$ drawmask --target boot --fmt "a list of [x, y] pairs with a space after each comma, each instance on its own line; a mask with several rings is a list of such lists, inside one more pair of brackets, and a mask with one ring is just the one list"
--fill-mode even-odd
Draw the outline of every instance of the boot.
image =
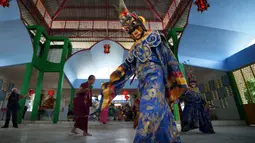
[[5, 125], [1, 128], [8, 128], [9, 126], [9, 121], [5, 121]]
[[11, 121], [13, 122], [13, 128], [18, 128], [18, 125], [16, 120]]

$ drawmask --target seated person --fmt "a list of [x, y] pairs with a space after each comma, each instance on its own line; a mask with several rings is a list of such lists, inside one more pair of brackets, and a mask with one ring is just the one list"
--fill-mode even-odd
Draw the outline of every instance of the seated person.
[[74, 121], [73, 115], [73, 111], [71, 107], [70, 108], [70, 103], [68, 107], [68, 111], [67, 115], [68, 121], [73, 120]]
[[48, 96], [50, 97], [48, 99], [44, 101], [43, 106], [45, 109], [54, 109], [56, 99], [52, 96]]

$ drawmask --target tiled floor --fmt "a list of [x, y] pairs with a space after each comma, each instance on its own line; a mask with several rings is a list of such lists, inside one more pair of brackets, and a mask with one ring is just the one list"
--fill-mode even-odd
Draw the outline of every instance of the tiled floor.
[[[132, 140], [135, 134], [135, 130], [132, 127], [132, 123], [122, 122], [111, 122], [105, 125], [103, 125], [97, 122], [89, 122], [90, 126], [89, 131], [94, 135], [90, 137], [84, 137], [80, 135], [73, 135], [69, 133], [73, 123], [62, 123], [58, 124], [44, 123], [37, 124], [33, 123], [28, 123], [21, 125], [19, 129], [10, 128], [8, 129], [0, 129], [0, 143], [132, 143]], [[212, 135], [203, 134], [197, 131], [196, 130], [185, 134], [181, 133], [182, 142], [185, 143], [255, 143], [255, 127], [241, 126], [224, 126], [215, 126], [216, 134]]]

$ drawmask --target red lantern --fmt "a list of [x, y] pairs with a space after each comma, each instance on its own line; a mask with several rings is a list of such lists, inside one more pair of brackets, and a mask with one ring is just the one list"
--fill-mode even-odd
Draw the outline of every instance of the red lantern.
[[129, 99], [128, 93], [129, 95], [128, 91], [124, 90], [122, 93], [125, 97], [126, 101]]
[[111, 48], [110, 44], [105, 44], [104, 47], [104, 52], [105, 54], [109, 54], [110, 52], [110, 48]]
[[198, 8], [197, 10], [201, 12], [201, 13], [209, 8], [207, 7], [211, 7], [210, 6], [207, 1], [208, 0], [196, 0], [195, 3], [196, 6], [197, 4]]
[[36, 92], [32, 89], [30, 89], [29, 92], [29, 96], [31, 96]]
[[0, 0], [0, 5], [2, 5], [4, 7], [9, 7], [10, 3], [9, 5], [10, 1], [11, 0]]
[[48, 93], [49, 96], [53, 96], [55, 94], [54, 90], [49, 90]]

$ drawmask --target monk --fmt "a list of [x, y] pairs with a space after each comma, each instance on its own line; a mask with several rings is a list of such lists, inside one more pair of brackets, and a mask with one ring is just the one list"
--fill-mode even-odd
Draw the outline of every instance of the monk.
[[90, 108], [92, 105], [92, 91], [93, 85], [95, 81], [95, 77], [94, 75], [90, 75], [87, 82], [81, 84], [81, 85], [74, 99], [74, 114], [76, 117], [75, 123], [73, 128], [71, 131], [72, 133], [77, 134], [79, 133], [75, 130], [78, 128], [82, 130], [83, 130], [83, 135], [86, 136], [92, 136], [92, 135], [88, 133], [88, 121]]

